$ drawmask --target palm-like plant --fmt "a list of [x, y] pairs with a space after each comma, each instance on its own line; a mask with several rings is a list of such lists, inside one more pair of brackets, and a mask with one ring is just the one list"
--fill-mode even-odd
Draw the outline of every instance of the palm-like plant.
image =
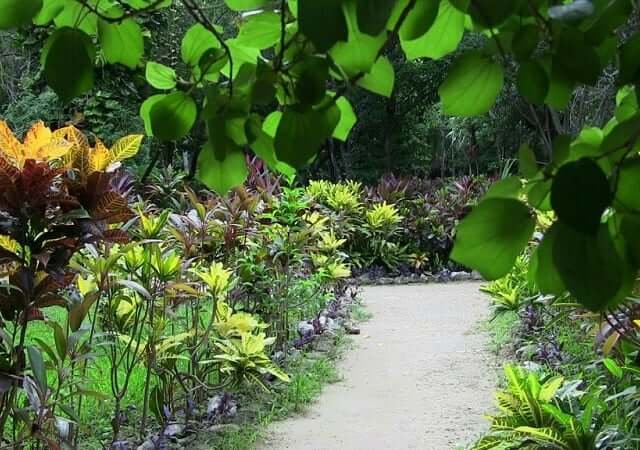
[[579, 417], [573, 413], [565, 410], [557, 395], [564, 382], [563, 377], [555, 376], [542, 381], [539, 376], [520, 367], [508, 365], [504, 369], [508, 384], [508, 388], [496, 394], [496, 404], [500, 411], [498, 415], [491, 417], [491, 425], [489, 434], [480, 439], [471, 450], [510, 449], [519, 449], [523, 448], [551, 450], [593, 450], [596, 446], [596, 433], [592, 426], [594, 402], [590, 402]]

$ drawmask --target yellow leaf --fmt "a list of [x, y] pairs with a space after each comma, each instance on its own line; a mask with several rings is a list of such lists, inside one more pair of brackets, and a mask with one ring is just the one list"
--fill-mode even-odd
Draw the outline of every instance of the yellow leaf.
[[111, 163], [120, 162], [126, 159], [130, 158], [134, 156], [138, 153], [143, 137], [143, 135], [130, 135], [120, 139], [112, 146], [111, 150], [112, 158]]
[[71, 125], [57, 130], [53, 132], [54, 138], [63, 138], [73, 146], [65, 156], [65, 164], [69, 167], [75, 167], [76, 160], [88, 150], [89, 146], [87, 137], [77, 128]]
[[26, 135], [24, 140], [22, 157], [17, 161], [21, 168], [26, 160], [31, 159], [38, 161], [48, 161], [59, 158], [67, 154], [73, 145], [63, 138], [55, 136], [49, 128], [45, 126], [43, 122], [39, 121], [33, 125]]
[[615, 332], [611, 333], [606, 340], [603, 345], [603, 355], [608, 356], [611, 352], [613, 348], [617, 343], [618, 342], [620, 337], [619, 333]]
[[23, 146], [15, 136], [4, 120], [0, 120], [0, 152], [7, 156], [10, 160], [10, 162], [18, 164], [21, 160], [23, 153]]
[[634, 320], [634, 324], [639, 328], [640, 328], [640, 320]]
[[100, 172], [105, 171], [111, 162], [112, 156], [109, 150], [100, 140], [96, 140], [96, 144], [94, 148], [89, 155], [89, 164], [90, 172]]
[[9, 236], [4, 235], [0, 235], [0, 248], [2, 248], [15, 254], [19, 254], [18, 253], [21, 247], [20, 244]]

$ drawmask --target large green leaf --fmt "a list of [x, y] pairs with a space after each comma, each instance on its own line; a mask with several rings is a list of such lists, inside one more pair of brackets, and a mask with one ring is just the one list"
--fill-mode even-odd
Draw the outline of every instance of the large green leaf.
[[308, 109], [290, 108], [285, 111], [280, 120], [275, 137], [275, 146], [277, 159], [297, 168], [304, 166], [314, 157], [325, 142], [331, 136], [340, 120], [340, 111], [336, 104], [316, 110]]
[[607, 227], [602, 225], [596, 235], [579, 232], [562, 223], [558, 223], [555, 238], [553, 242], [553, 261], [564, 284], [580, 303], [592, 310], [599, 311], [610, 305], [618, 299], [625, 284], [624, 275], [626, 271], [624, 262], [617, 251]]
[[268, 167], [290, 178], [294, 176], [296, 172], [291, 166], [278, 160], [275, 153], [274, 142], [274, 138], [262, 130], [255, 130], [255, 139], [251, 142], [250, 146], [254, 153], [266, 163]]
[[320, 57], [313, 56], [306, 59], [296, 66], [294, 74], [297, 78], [295, 89], [296, 96], [300, 103], [311, 106], [316, 104], [325, 98], [326, 92], [326, 81], [328, 77], [329, 69], [327, 59]]
[[142, 104], [140, 110], [140, 116], [143, 120], [147, 136], [153, 136], [151, 124], [150, 112], [153, 105], [165, 97], [165, 94], [158, 94], [150, 97], [145, 100]]
[[[94, 37], [97, 33], [97, 28], [98, 16], [94, 13], [90, 12], [84, 5], [76, 1], [69, 1], [67, 0], [64, 5], [64, 9], [57, 14], [54, 19], [54, 23], [57, 28], [62, 28], [67, 27], [81, 30], [89, 36]], [[106, 10], [101, 12], [106, 15]]]
[[409, 41], [420, 38], [422, 36], [429, 30], [434, 23], [438, 15], [440, 0], [421, 0], [423, 1], [418, 1], [407, 16], [402, 25], [399, 33], [402, 40]]
[[42, 7], [38, 13], [33, 19], [33, 24], [40, 26], [46, 25], [56, 18], [57, 15], [61, 13], [65, 6], [67, 0], [43, 0]]
[[346, 142], [351, 131], [357, 122], [357, 117], [350, 102], [344, 97], [340, 97], [336, 102], [336, 104], [340, 110], [340, 119], [333, 133], [333, 137], [344, 142]]
[[342, 7], [342, 0], [298, 0], [298, 22], [300, 30], [314, 45], [319, 52], [324, 52], [329, 50], [335, 44], [339, 41], [347, 41], [348, 37], [348, 30], [346, 21]]
[[439, 90], [445, 114], [459, 116], [472, 116], [485, 113], [490, 110], [502, 88], [504, 80], [504, 75], [502, 66], [491, 59], [476, 52], [471, 52], [457, 59]]
[[0, 0], [0, 29], [7, 29], [17, 27], [28, 24], [39, 12], [43, 5], [43, 0]]
[[198, 179], [208, 187], [216, 192], [220, 195], [224, 195], [232, 188], [243, 184], [248, 174], [244, 152], [239, 148], [227, 152], [221, 160], [217, 158], [210, 142], [201, 149], [198, 159]]
[[94, 66], [95, 50], [90, 38], [82, 31], [65, 27], [55, 31], [49, 38], [43, 49], [44, 74], [49, 86], [66, 102], [90, 90], [94, 83]]
[[640, 213], [640, 159], [635, 158], [627, 160], [621, 165], [618, 173], [618, 177], [616, 185], [615, 200], [616, 207]]
[[529, 277], [535, 284], [540, 291], [545, 294], [560, 295], [566, 291], [566, 288], [559, 273], [556, 269], [554, 263], [553, 254], [554, 242], [556, 238], [558, 225], [556, 224], [549, 229], [541, 242], [533, 253], [529, 269]]
[[496, 27], [504, 22], [509, 17], [517, 11], [522, 3], [522, 0], [512, 0], [508, 1], [500, 0], [470, 0], [469, 6], [467, 11], [472, 17], [474, 22], [488, 28]]
[[487, 279], [492, 280], [505, 276], [512, 268], [517, 258], [526, 246], [534, 230], [535, 220], [526, 205], [514, 199], [493, 198], [481, 202], [459, 225], [451, 258], [459, 263], [477, 270]]
[[355, 3], [346, 3], [344, 10], [348, 28], [348, 39], [346, 42], [340, 41], [335, 44], [331, 49], [329, 53], [332, 58], [350, 78], [360, 73], [368, 73], [374, 64], [386, 40], [386, 33], [381, 33], [375, 36], [372, 36], [361, 32], [356, 19]]
[[423, 57], [438, 59], [456, 50], [463, 37], [465, 22], [465, 14], [454, 8], [448, 0], [441, 0], [437, 17], [431, 28], [427, 32], [417, 39], [411, 40], [405, 40], [401, 39], [401, 45], [408, 59], [415, 59]]
[[206, 29], [203, 25], [198, 23], [192, 26], [185, 34], [181, 43], [181, 57], [184, 62], [192, 67], [197, 67], [204, 53], [208, 50], [220, 47], [220, 43], [212, 32]]
[[357, 20], [359, 28], [362, 32], [372, 36], [376, 36], [384, 30], [396, 0], [355, 0], [357, 8]]
[[260, 49], [265, 49], [273, 46], [281, 39], [281, 30], [280, 15], [273, 12], [263, 12], [263, 13], [251, 15], [241, 27], [237, 40], [239, 44]]
[[371, 71], [363, 76], [357, 83], [360, 86], [372, 92], [388, 97], [390, 97], [393, 92], [395, 81], [395, 72], [391, 62], [385, 56], [379, 58], [371, 69]]
[[554, 68], [557, 68], [567, 79], [586, 84], [595, 84], [601, 72], [601, 64], [600, 59], [595, 49], [585, 43], [585, 35], [577, 31], [570, 29], [560, 34], [554, 41], [555, 47], [555, 53], [553, 57]]
[[521, 61], [525, 60], [531, 56], [538, 46], [540, 35], [539, 27], [529, 24], [521, 27], [513, 36], [511, 46], [514, 56]]
[[536, 176], [538, 172], [538, 166], [536, 156], [532, 148], [527, 144], [523, 144], [519, 150], [519, 169], [521, 174], [526, 178], [530, 179]]
[[268, 3], [268, 0], [225, 0], [225, 2], [229, 8], [235, 11], [242, 11], [255, 10], [260, 8], [264, 6]]
[[618, 81], [620, 85], [636, 82], [640, 81], [640, 33], [636, 33], [621, 47], [620, 54], [620, 68]]
[[197, 107], [193, 98], [189, 95], [180, 91], [166, 95], [151, 106], [149, 113], [151, 128], [154, 136], [165, 141], [177, 140], [187, 135], [195, 123], [197, 116]]
[[598, 165], [591, 158], [583, 158], [577, 161], [566, 163], [560, 168], [554, 179], [551, 192], [551, 203], [560, 221], [575, 229], [584, 233], [594, 234], [599, 230], [602, 215], [611, 202], [611, 196], [608, 179]]
[[177, 75], [174, 69], [159, 63], [149, 61], [146, 65], [145, 77], [149, 84], [157, 89], [166, 90], [173, 89], [177, 83]]
[[101, 20], [98, 23], [98, 32], [99, 40], [107, 62], [112, 64], [119, 63], [133, 69], [139, 65], [144, 52], [144, 45], [142, 33], [139, 25], [133, 19], [129, 18], [118, 23], [114, 23]]
[[522, 62], [519, 68], [517, 76], [517, 84], [518, 90], [527, 101], [536, 104], [543, 104], [549, 91], [550, 82], [546, 71], [539, 63], [534, 60]]
[[243, 45], [236, 39], [231, 39], [226, 42], [230, 50], [233, 64], [233, 74], [230, 74], [230, 65], [228, 62], [221, 72], [227, 77], [231, 76], [235, 79], [240, 72], [243, 65], [248, 63], [255, 65], [257, 64], [260, 53], [259, 49]]

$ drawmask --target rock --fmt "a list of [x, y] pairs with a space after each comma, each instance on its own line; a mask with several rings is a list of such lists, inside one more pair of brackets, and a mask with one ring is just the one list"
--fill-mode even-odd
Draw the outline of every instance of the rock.
[[344, 328], [347, 334], [352, 335], [357, 335], [361, 334], [361, 332], [360, 328], [350, 323], [348, 323], [344, 325]]
[[478, 272], [474, 270], [471, 274], [471, 279], [475, 281], [484, 281], [484, 277]]
[[381, 277], [376, 280], [376, 284], [382, 285], [386, 285], [393, 284], [393, 279], [391, 278], [385, 277]]
[[302, 321], [298, 323], [297, 330], [299, 335], [304, 338], [307, 337], [311, 336], [315, 334], [315, 330], [313, 324], [310, 323], [306, 321]]
[[137, 447], [137, 450], [155, 450], [156, 448], [156, 446], [154, 442], [150, 440], [146, 440], [146, 441], [141, 444], [141, 445]]
[[223, 393], [213, 397], [208, 400], [207, 411], [210, 420], [211, 419], [222, 417], [228, 418], [233, 417], [237, 414], [237, 403], [229, 393]]
[[314, 344], [314, 349], [316, 352], [327, 353], [331, 351], [334, 347], [334, 345], [332, 341], [328, 339], [318, 339]]
[[450, 280], [453, 281], [466, 281], [471, 280], [471, 274], [467, 272], [452, 272], [450, 275]]
[[182, 424], [170, 424], [164, 429], [163, 433], [165, 436], [170, 437], [182, 434], [185, 430], [185, 426]]
[[214, 433], [229, 433], [236, 432], [240, 431], [241, 427], [239, 425], [230, 423], [228, 424], [219, 424], [213, 425], [208, 428], [208, 431]]
[[338, 331], [341, 327], [341, 325], [338, 320], [336, 320], [329, 318], [328, 317], [326, 326], [329, 332], [334, 332]]

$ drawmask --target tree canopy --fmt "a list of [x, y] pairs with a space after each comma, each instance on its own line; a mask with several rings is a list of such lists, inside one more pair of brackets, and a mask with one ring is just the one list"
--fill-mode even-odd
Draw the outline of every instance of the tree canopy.
[[[0, 0], [0, 28], [40, 26], [47, 36], [41, 51], [41, 63], [46, 82], [66, 102], [93, 89], [97, 60], [144, 72], [147, 82], [155, 91], [139, 108], [148, 135], [163, 141], [178, 141], [203, 126], [207, 135], [198, 160], [199, 179], [219, 193], [242, 183], [247, 172], [242, 154], [249, 149], [275, 170], [289, 176], [312, 161], [329, 137], [345, 141], [357, 121], [354, 110], [345, 95], [358, 88], [387, 97], [394, 91], [395, 73], [388, 55], [391, 48], [399, 47], [407, 59], [440, 59], [458, 50], [466, 31], [486, 35], [486, 45], [459, 52], [438, 91], [444, 114], [466, 118], [489, 112], [502, 90], [506, 76], [514, 72], [518, 91], [529, 103], [562, 109], [581, 85], [594, 85], [605, 70], [614, 69], [619, 90], [616, 113], [603, 128], [584, 128], [575, 140], [569, 136], [555, 136], [551, 163], [540, 167], [531, 149], [524, 144], [520, 152], [520, 176], [502, 181], [461, 225], [453, 257], [493, 279], [506, 274], [534, 231], [534, 211], [555, 211], [557, 220], [535, 254], [531, 276], [550, 293], [568, 290], [583, 304], [597, 311], [614, 305], [628, 294], [640, 264], [640, 118], [636, 85], [640, 79], [640, 35], [619, 32], [638, 8], [633, 0], [512, 0], [225, 0], [226, 7], [234, 13], [234, 27], [223, 27], [203, 4], [196, 0]], [[181, 58], [171, 67], [145, 57], [145, 40], [154, 38], [146, 34], [140, 21], [159, 10], [176, 6], [184, 9], [194, 21], [175, 48]]]

